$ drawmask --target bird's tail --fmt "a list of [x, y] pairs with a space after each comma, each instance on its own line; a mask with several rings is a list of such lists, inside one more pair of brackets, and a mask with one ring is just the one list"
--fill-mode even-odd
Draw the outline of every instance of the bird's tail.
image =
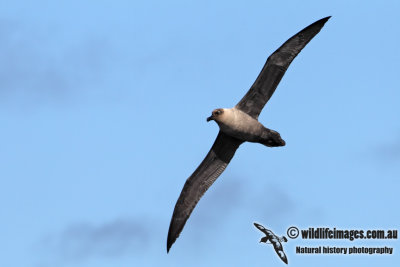
[[259, 143], [269, 147], [274, 147], [285, 146], [286, 143], [285, 142], [281, 137], [279, 133], [273, 130], [271, 130], [267, 128], [265, 128], [260, 141]]

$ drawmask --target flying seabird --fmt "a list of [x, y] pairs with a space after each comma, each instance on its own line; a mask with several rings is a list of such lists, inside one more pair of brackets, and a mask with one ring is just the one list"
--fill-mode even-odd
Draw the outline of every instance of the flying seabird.
[[214, 120], [218, 125], [220, 130], [216, 139], [211, 149], [202, 162], [194, 172], [187, 180], [184, 186], [175, 206], [170, 224], [167, 241], [167, 253], [178, 237], [190, 215], [196, 205], [202, 196], [226, 168], [238, 147], [245, 141], [259, 143], [271, 147], [284, 146], [285, 142], [281, 137], [279, 133], [265, 127], [258, 121], [258, 117], [265, 105], [272, 95], [289, 66], [293, 60], [313, 37], [318, 33], [330, 17], [326, 17], [310, 25], [289, 39], [269, 57], [259, 75], [249, 90], [234, 108], [221, 108], [213, 110], [212, 115], [206, 119], [209, 121]]
[[256, 223], [254, 223], [255, 226], [267, 236], [261, 238], [260, 243], [262, 242], [267, 243], [268, 241], [273, 245], [276, 252], [282, 261], [288, 264], [288, 261], [286, 256], [283, 250], [283, 246], [282, 246], [281, 242], [287, 242], [287, 238], [285, 236], [281, 237], [276, 236], [271, 230], [267, 229], [261, 225]]

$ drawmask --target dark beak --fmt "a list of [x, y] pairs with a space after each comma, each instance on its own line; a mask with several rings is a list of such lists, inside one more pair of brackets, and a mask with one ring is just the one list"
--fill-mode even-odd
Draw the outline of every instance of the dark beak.
[[214, 120], [213, 116], [211, 116], [207, 118], [207, 122], [212, 121], [210, 120]]

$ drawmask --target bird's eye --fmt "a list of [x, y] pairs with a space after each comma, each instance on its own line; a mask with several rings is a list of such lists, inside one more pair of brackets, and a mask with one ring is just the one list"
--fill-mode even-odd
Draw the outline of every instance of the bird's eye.
[[216, 115], [220, 115], [221, 113], [220, 109], [219, 111], [218, 109], [215, 113]]

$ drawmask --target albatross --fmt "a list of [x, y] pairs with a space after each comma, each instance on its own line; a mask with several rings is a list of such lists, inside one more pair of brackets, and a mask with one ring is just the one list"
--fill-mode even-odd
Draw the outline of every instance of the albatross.
[[223, 172], [231, 160], [239, 146], [245, 142], [260, 143], [269, 147], [275, 147], [284, 146], [285, 142], [278, 132], [267, 128], [261, 124], [258, 120], [259, 115], [265, 105], [271, 97], [292, 61], [309, 42], [321, 29], [330, 17], [330, 16], [317, 21], [305, 28], [289, 39], [280, 47], [275, 52], [269, 56], [264, 66], [254, 83], [244, 97], [232, 108], [219, 108], [212, 111], [212, 115], [206, 119], [209, 121], [214, 120], [218, 125], [220, 129], [216, 139], [210, 150], [204, 159], [195, 171], [186, 181], [175, 206], [169, 228], [167, 240], [167, 253], [180, 234], [186, 222], [199, 200], [208, 189]]

